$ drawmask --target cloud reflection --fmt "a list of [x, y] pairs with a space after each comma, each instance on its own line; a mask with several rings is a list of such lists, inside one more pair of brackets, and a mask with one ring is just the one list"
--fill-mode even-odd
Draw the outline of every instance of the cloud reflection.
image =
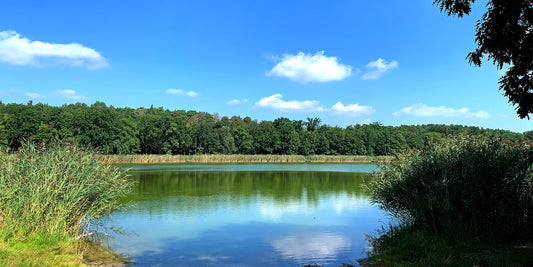
[[265, 203], [261, 203], [259, 209], [261, 217], [274, 221], [279, 221], [284, 215], [291, 214], [298, 215], [309, 214], [316, 210], [317, 208], [310, 205], [305, 201], [290, 201], [281, 204], [274, 201], [265, 201]]
[[298, 260], [302, 260], [311, 258], [318, 259], [331, 258], [344, 249], [351, 247], [351, 241], [347, 237], [334, 233], [330, 233], [326, 232], [322, 233], [312, 233], [307, 232], [303, 233], [297, 233], [269, 241], [270, 243], [284, 258], [293, 258]]

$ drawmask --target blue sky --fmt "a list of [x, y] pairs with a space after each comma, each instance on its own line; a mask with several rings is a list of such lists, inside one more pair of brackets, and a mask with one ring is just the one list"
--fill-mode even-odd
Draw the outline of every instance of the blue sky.
[[518, 119], [514, 109], [498, 89], [497, 82], [502, 73], [487, 61], [481, 68], [470, 66], [464, 57], [475, 48], [474, 38], [476, 22], [484, 12], [485, 1], [476, 2], [472, 14], [464, 18], [448, 17], [432, 4], [433, 0], [317, 1], [155, 1], [24, 1], [6, 0], [0, 6], [0, 100], [5, 103], [25, 103], [30, 100], [56, 105], [79, 102], [92, 103], [98, 100], [117, 107], [159, 107], [203, 111], [228, 116], [236, 115], [261, 120], [272, 120], [282, 116], [292, 119], [321, 118], [324, 124], [343, 126], [372, 122], [391, 125], [440, 123], [469, 125], [522, 132], [533, 129], [532, 121]]

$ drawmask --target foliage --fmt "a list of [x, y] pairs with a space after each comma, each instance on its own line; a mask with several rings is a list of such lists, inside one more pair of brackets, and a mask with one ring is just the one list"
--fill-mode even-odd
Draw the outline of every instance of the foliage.
[[0, 231], [2, 240], [23, 239], [29, 236], [55, 237], [60, 236], [72, 237], [79, 234], [83, 225], [90, 220], [97, 220], [116, 208], [115, 200], [126, 193], [130, 188], [132, 182], [125, 179], [125, 175], [123, 171], [112, 169], [108, 162], [103, 162], [95, 157], [93, 152], [82, 150], [73, 146], [55, 145], [47, 147], [26, 143], [14, 154], [0, 153], [0, 162], [2, 167], [0, 171]]
[[506, 131], [456, 125], [385, 126], [378, 123], [349, 125], [345, 128], [320, 125], [320, 118], [309, 118], [305, 121], [278, 118], [273, 121], [263, 121], [259, 122], [248, 117], [242, 118], [238, 116], [220, 118], [217, 113], [212, 115], [204, 112], [177, 110], [166, 110], [162, 108], [116, 108], [97, 101], [90, 106], [80, 103], [65, 105], [59, 107], [49, 106], [45, 104], [4, 104], [0, 102], [0, 149], [8, 148], [15, 152], [23, 142], [48, 143], [60, 140], [77, 143], [86, 147], [97, 148], [103, 154], [169, 154], [176, 155], [221, 154], [334, 155], [390, 155], [405, 148], [423, 148], [440, 139], [459, 134], [490, 135], [517, 141], [525, 138], [522, 134]]
[[372, 201], [401, 219], [404, 223], [432, 234], [463, 233], [467, 236], [489, 237], [511, 242], [515, 239], [532, 237], [533, 231], [533, 150], [530, 143], [505, 142], [496, 138], [480, 137], [460, 137], [452, 140], [446, 140], [426, 150], [410, 151], [397, 155], [395, 159], [382, 165], [379, 171], [374, 174], [374, 180], [368, 185]]
[[[477, 23], [476, 32], [476, 41], [478, 46], [475, 51], [468, 54], [468, 60], [479, 67], [485, 55], [500, 69], [510, 65], [505, 74], [499, 79], [500, 89], [513, 105], [517, 105], [517, 113], [520, 118], [529, 118], [529, 114], [533, 114], [533, 0], [514, 0], [510, 1], [492, 0], [487, 3], [487, 11]], [[471, 6], [476, 0], [435, 0], [434, 3], [440, 6], [441, 11], [446, 11], [448, 15], [457, 15], [461, 17], [470, 13]]]

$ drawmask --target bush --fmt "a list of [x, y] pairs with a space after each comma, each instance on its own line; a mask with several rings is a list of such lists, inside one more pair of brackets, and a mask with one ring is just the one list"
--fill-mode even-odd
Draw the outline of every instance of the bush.
[[393, 160], [380, 166], [380, 171], [374, 173], [373, 180], [368, 186], [372, 201], [413, 227], [436, 234], [449, 233], [461, 233], [509, 240], [514, 238], [525, 237], [525, 233], [531, 235], [533, 228], [533, 175], [532, 170], [533, 154], [531, 144], [506, 142], [498, 139], [485, 137], [460, 137], [455, 139], [447, 140], [425, 151], [409, 151], [399, 155]]
[[33, 144], [25, 144], [15, 154], [0, 153], [0, 229], [4, 234], [4, 240], [14, 236], [22, 237], [33, 234], [53, 236], [73, 236], [80, 233], [80, 229], [84, 222], [98, 219], [115, 209], [115, 200], [129, 191], [132, 182], [125, 179], [125, 172], [111, 168], [109, 162], [104, 162], [97, 158], [93, 152], [85, 151], [73, 146], [57, 145], [49, 147], [38, 147]]

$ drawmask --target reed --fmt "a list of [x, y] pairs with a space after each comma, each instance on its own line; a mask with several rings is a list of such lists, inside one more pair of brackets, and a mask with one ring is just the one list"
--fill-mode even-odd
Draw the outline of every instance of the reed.
[[26, 240], [30, 237], [35, 236], [52, 239], [70, 239], [83, 233], [84, 226], [88, 222], [97, 220], [118, 207], [114, 204], [117, 198], [126, 194], [131, 187], [132, 182], [127, 180], [124, 172], [111, 168], [110, 161], [103, 161], [91, 151], [85, 151], [74, 146], [58, 145], [46, 147], [27, 143], [17, 152], [12, 154], [0, 153], [0, 163], [2, 167], [0, 171], [0, 241]]
[[461, 233], [467, 236], [498, 239], [503, 242], [512, 242], [517, 239], [531, 238], [533, 233], [533, 150], [530, 144], [507, 142], [493, 138], [483, 137], [466, 137], [447, 140], [425, 151], [410, 151], [399, 155], [392, 161], [381, 166], [380, 171], [374, 174], [374, 179], [368, 186], [372, 201], [414, 227], [435, 235], [454, 233]]
[[298, 155], [261, 155], [223, 154], [209, 154], [207, 155], [102, 155], [101, 157], [113, 163], [136, 164], [161, 163], [292, 163], [315, 162], [347, 163], [370, 162], [384, 162], [393, 158], [389, 156], [373, 156], [351, 155], [344, 155], [340, 156], [334, 155], [312, 155], [308, 156]]
[[398, 224], [385, 228], [375, 236], [370, 236], [370, 243], [373, 250], [369, 259], [363, 260], [364, 264], [384, 266], [528, 266], [533, 260], [533, 154], [531, 143], [520, 143], [485, 137], [458, 137], [440, 143], [427, 150], [419, 151], [407, 151], [398, 155], [390, 162], [381, 165], [366, 188], [370, 191], [371, 200], [400, 220]]

